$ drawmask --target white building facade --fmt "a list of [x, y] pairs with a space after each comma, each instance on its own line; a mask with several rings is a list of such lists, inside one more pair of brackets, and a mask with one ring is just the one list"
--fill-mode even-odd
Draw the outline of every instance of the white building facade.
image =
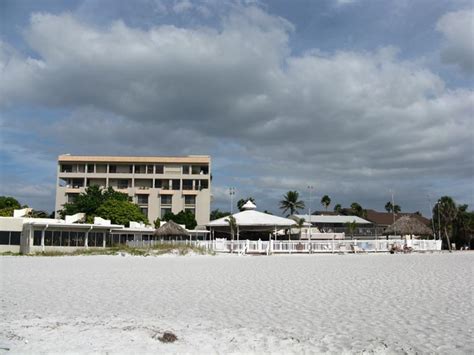
[[162, 218], [167, 211], [177, 214], [181, 211], [190, 211], [195, 215], [198, 225], [206, 225], [209, 221], [211, 197], [211, 156], [145, 157], [103, 156], [84, 156], [62, 155], [58, 157], [57, 174], [56, 200], [55, 209], [57, 218], [59, 211], [65, 203], [72, 201], [89, 186], [97, 185], [103, 188], [113, 187], [114, 190], [128, 194], [133, 202], [137, 204], [151, 223], [158, 218]]

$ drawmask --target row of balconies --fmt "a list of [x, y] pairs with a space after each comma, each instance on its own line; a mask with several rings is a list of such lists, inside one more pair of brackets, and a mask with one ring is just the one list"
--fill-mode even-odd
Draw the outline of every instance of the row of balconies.
[[[171, 180], [166, 179], [162, 180], [151, 180], [153, 179], [145, 180], [123, 179], [123, 181], [118, 181], [112, 178], [108, 185], [116, 189], [126, 189], [133, 188], [141, 190], [157, 189], [178, 191], [182, 190], [191, 191], [198, 191], [209, 188], [209, 184], [208, 180], [181, 180], [177, 179]], [[105, 179], [59, 179], [59, 187], [74, 188], [81, 188], [88, 186], [97, 185], [103, 187], [107, 187], [107, 182]]]
[[194, 175], [209, 175], [209, 167], [206, 165], [169, 165], [169, 166], [157, 164], [146, 165], [134, 164], [59, 164], [59, 174], [127, 174], [154, 175], [171, 174]]
[[[159, 195], [173, 195], [177, 193], [181, 193], [183, 195], [197, 195], [201, 190], [168, 190], [157, 188], [149, 188], [145, 189], [133, 188], [126, 188], [122, 189], [114, 187], [114, 190], [127, 194], [135, 194], [148, 195], [155, 192]], [[65, 189], [65, 193], [80, 193], [85, 191], [85, 187], [59, 187]], [[207, 189], [202, 189], [205, 190]]]

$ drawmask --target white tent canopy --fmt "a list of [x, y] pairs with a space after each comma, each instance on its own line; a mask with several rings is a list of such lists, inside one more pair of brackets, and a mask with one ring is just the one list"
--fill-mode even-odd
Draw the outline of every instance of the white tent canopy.
[[[272, 231], [276, 229], [288, 228], [296, 224], [294, 220], [280, 217], [256, 211], [256, 206], [249, 200], [243, 207], [243, 211], [233, 214], [233, 216], [240, 231], [246, 230], [249, 231]], [[228, 217], [224, 217], [210, 222], [210, 223], [206, 225], [212, 229], [221, 230], [229, 228]]]

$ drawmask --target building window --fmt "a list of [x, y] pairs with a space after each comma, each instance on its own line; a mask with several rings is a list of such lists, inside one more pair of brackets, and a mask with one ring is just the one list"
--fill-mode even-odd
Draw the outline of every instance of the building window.
[[61, 167], [61, 172], [65, 173], [69, 173], [72, 172], [72, 165], [68, 164], [62, 164]]
[[97, 164], [96, 167], [96, 173], [107, 173], [107, 165], [103, 164]]
[[56, 232], [56, 233], [52, 234], [54, 233], [50, 231], [46, 231], [45, 234], [45, 236], [48, 236], [48, 238], [52, 238], [52, 245], [55, 246], [61, 246], [61, 241], [60, 234]]
[[96, 233], [96, 245], [97, 247], [101, 247], [103, 246], [104, 238], [104, 234], [100, 232], [101, 233]]
[[61, 231], [63, 232], [58, 232], [56, 233], [61, 233], [61, 245], [64, 246], [69, 246], [70, 244], [69, 236], [69, 232], [67, 231]]
[[153, 174], [154, 171], [153, 170], [154, 166], [152, 165], [147, 165], [147, 174]]
[[117, 184], [117, 188], [120, 189], [125, 189], [129, 187], [129, 182], [130, 181], [126, 180], [120, 179], [122, 180], [118, 180]]
[[190, 166], [188, 165], [183, 165], [182, 170], [182, 174], [190, 174]]
[[94, 164], [88, 164], [87, 167], [87, 173], [94, 173]]
[[163, 174], [164, 172], [164, 166], [162, 165], [155, 165], [155, 174]]
[[171, 205], [172, 203], [172, 195], [161, 195], [161, 204], [164, 205]]
[[208, 166], [193, 165], [192, 168], [192, 174], [208, 175]]
[[167, 213], [168, 213], [172, 212], [171, 208], [161, 208], [161, 217], [159, 218], [163, 218], [166, 214]]
[[208, 180], [199, 180], [199, 187], [200, 191], [202, 189], [207, 189], [209, 187], [209, 183]]
[[84, 186], [84, 179], [72, 179], [71, 182], [72, 187], [75, 188], [80, 188]]
[[3, 245], [9, 245], [10, 243], [10, 232], [8, 231], [0, 231], [0, 244]]
[[189, 180], [185, 179], [187, 180], [183, 180], [183, 190], [193, 190], [193, 180]]
[[146, 171], [146, 165], [135, 165], [135, 174], [144, 174]]
[[79, 194], [77, 193], [68, 193], [67, 196], [67, 202], [70, 203], [74, 203], [76, 200]]
[[144, 207], [140, 207], [141, 212], [142, 212], [145, 217], [148, 217], [148, 208]]
[[170, 188], [170, 184], [168, 179], [156, 179], [155, 182], [155, 188], [160, 188], [164, 190], [169, 190]]
[[13, 245], [20, 245], [21, 236], [21, 232], [10, 232], [10, 244]]
[[138, 204], [148, 204], [149, 196], [147, 195], [143, 195], [139, 194], [141, 195], [137, 195], [137, 200]]
[[196, 199], [196, 197], [192, 195], [186, 195], [185, 198], [185, 205], [195, 205]]
[[33, 241], [33, 245], [36, 246], [40, 246], [41, 244], [41, 231], [34, 231]]
[[178, 179], [173, 179], [172, 182], [172, 190], [180, 190], [181, 184], [180, 185], [180, 180]]
[[85, 164], [78, 164], [77, 167], [77, 172], [84, 173], [85, 171]]
[[[47, 234], [45, 231], [44, 244], [46, 246], [51, 246], [53, 245], [52, 234], [50, 233]], [[41, 234], [41, 231], [40, 232]]]
[[53, 232], [53, 237], [55, 240], [59, 240], [59, 245], [62, 245], [64, 248], [64, 246], [68, 246], [69, 245], [66, 241], [66, 243], [63, 242], [63, 237], [62, 239], [61, 233], [60, 231], [57, 231]]
[[115, 165], [109, 165], [109, 173], [116, 173], [117, 171], [117, 166]]

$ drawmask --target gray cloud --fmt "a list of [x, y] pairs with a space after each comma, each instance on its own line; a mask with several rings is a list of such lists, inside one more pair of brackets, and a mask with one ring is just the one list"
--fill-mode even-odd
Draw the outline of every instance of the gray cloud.
[[[399, 60], [396, 48], [386, 47], [373, 52], [342, 51], [330, 54], [312, 50], [300, 55], [291, 54], [288, 41], [293, 28], [286, 20], [268, 14], [254, 7], [236, 7], [222, 22], [219, 29], [206, 27], [188, 28], [157, 26], [147, 30], [132, 28], [119, 21], [104, 27], [96, 27], [79, 20], [72, 15], [34, 14], [24, 36], [38, 57], [27, 59], [3, 42], [0, 53], [0, 67], [2, 71], [1, 99], [5, 107], [27, 104], [69, 110], [68, 114], [47, 128], [34, 119], [29, 122], [42, 138], [57, 142], [50, 155], [62, 153], [61, 148], [73, 153], [106, 154], [212, 154], [215, 159], [217, 201], [224, 205], [226, 184], [239, 184], [242, 195], [254, 194], [268, 205], [275, 203], [283, 191], [294, 188], [304, 189], [309, 181], [317, 181], [318, 188], [345, 201], [361, 199], [368, 204], [380, 203], [390, 187], [396, 187], [414, 209], [417, 203], [438, 180], [446, 179], [463, 187], [473, 174], [472, 108], [473, 90], [449, 90], [441, 78], [416, 62]], [[462, 188], [453, 187], [453, 193], [463, 196]]]
[[445, 63], [459, 66], [464, 72], [474, 74], [474, 10], [470, 9], [451, 12], [446, 14], [440, 18], [436, 26], [437, 30], [441, 32], [445, 38], [445, 42], [441, 52], [441, 58]]

